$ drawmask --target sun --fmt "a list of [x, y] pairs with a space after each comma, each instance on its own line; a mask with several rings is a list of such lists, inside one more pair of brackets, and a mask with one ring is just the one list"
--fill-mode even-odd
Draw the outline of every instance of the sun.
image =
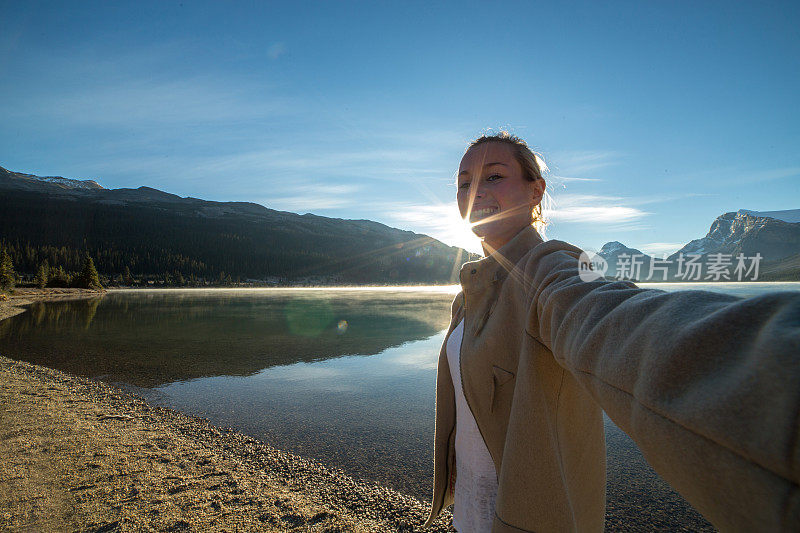
[[447, 225], [443, 230], [440, 240], [454, 246], [462, 248], [473, 253], [482, 254], [482, 250], [481, 239], [476, 236], [472, 230], [472, 225], [467, 221], [461, 218], [457, 210], [453, 210], [452, 214], [448, 215]]
[[469, 222], [462, 219], [455, 203], [436, 202], [431, 204], [419, 205], [409, 205], [403, 206], [392, 213], [391, 217], [396, 222], [401, 222], [405, 225], [411, 227], [414, 231], [425, 234], [449, 246], [459, 247], [473, 253], [482, 254], [481, 240], [472, 232]]

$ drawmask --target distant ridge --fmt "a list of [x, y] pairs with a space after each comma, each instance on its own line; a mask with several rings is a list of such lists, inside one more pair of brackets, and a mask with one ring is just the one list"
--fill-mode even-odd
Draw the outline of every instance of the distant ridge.
[[[729, 255], [734, 258], [741, 254], [749, 259], [759, 253], [761, 257], [759, 281], [800, 281], [800, 209], [761, 212], [742, 209], [735, 212], [728, 212], [716, 218], [706, 236], [691, 241], [666, 259], [672, 265], [668, 274], [668, 281], [686, 281], [677, 276], [677, 261], [681, 256], [700, 255], [700, 262], [709, 263], [713, 254]], [[642, 272], [649, 272], [649, 267], [654, 258], [635, 249], [631, 249], [616, 241], [606, 243], [598, 253], [609, 263], [608, 276], [616, 276], [620, 254], [638, 254], [643, 265]], [[644, 281], [645, 274], [635, 279]], [[663, 281], [661, 278], [652, 281]]]
[[59, 186], [68, 189], [105, 189], [93, 180], [79, 180], [53, 176], [51, 177], [42, 177], [30, 174], [25, 174], [16, 172], [12, 172], [0, 166], [0, 176], [32, 182], [43, 182]]
[[219, 202], [179, 196], [150, 187], [106, 189], [93, 180], [73, 180], [66, 178], [44, 178], [0, 168], [0, 240], [10, 250], [18, 271], [31, 276], [43, 260], [75, 271], [79, 266], [81, 253], [87, 251], [94, 257], [98, 271], [112, 278], [128, 269], [135, 277], [156, 282], [179, 278], [202, 284], [209, 282], [287, 284], [407, 284], [455, 282], [459, 265], [475, 255], [446, 245], [431, 237], [390, 227], [374, 221], [340, 219], [278, 211], [250, 202]]
[[741, 209], [737, 211], [737, 215], [744, 214], [759, 217], [767, 217], [791, 223], [800, 223], [800, 209], [772, 211], [761, 211], [763, 212]]
[[705, 255], [717, 253], [754, 255], [759, 252], [766, 261], [776, 261], [800, 252], [800, 224], [784, 221], [783, 217], [792, 219], [799, 210], [773, 211], [760, 213], [744, 210], [729, 212], [716, 218], [706, 236], [700, 239], [693, 240], [668, 258], [675, 259], [680, 254], [692, 253]]

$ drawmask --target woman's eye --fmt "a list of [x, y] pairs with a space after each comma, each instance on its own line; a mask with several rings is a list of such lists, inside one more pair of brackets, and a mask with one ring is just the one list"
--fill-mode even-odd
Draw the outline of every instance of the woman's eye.
[[464, 182], [459, 185], [460, 190], [461, 189], [468, 189], [469, 187], [469, 182]]
[[486, 178], [486, 181], [494, 181], [498, 179], [502, 179], [502, 176], [495, 174], [491, 175]]

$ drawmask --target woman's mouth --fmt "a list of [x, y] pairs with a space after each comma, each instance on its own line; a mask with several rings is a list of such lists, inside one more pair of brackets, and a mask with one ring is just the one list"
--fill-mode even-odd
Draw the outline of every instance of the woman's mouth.
[[476, 209], [472, 210], [470, 214], [470, 222], [475, 222], [486, 218], [498, 212], [500, 210], [495, 207], [489, 207], [485, 208]]

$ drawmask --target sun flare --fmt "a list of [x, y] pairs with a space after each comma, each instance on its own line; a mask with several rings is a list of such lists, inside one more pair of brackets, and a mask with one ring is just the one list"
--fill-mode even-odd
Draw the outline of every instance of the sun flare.
[[[447, 230], [448, 235], [445, 242], [454, 246], [460, 247], [470, 252], [482, 254], [481, 240], [473, 233], [472, 228], [474, 224], [461, 218], [456, 210]], [[445, 240], [444, 236], [441, 240]]]

